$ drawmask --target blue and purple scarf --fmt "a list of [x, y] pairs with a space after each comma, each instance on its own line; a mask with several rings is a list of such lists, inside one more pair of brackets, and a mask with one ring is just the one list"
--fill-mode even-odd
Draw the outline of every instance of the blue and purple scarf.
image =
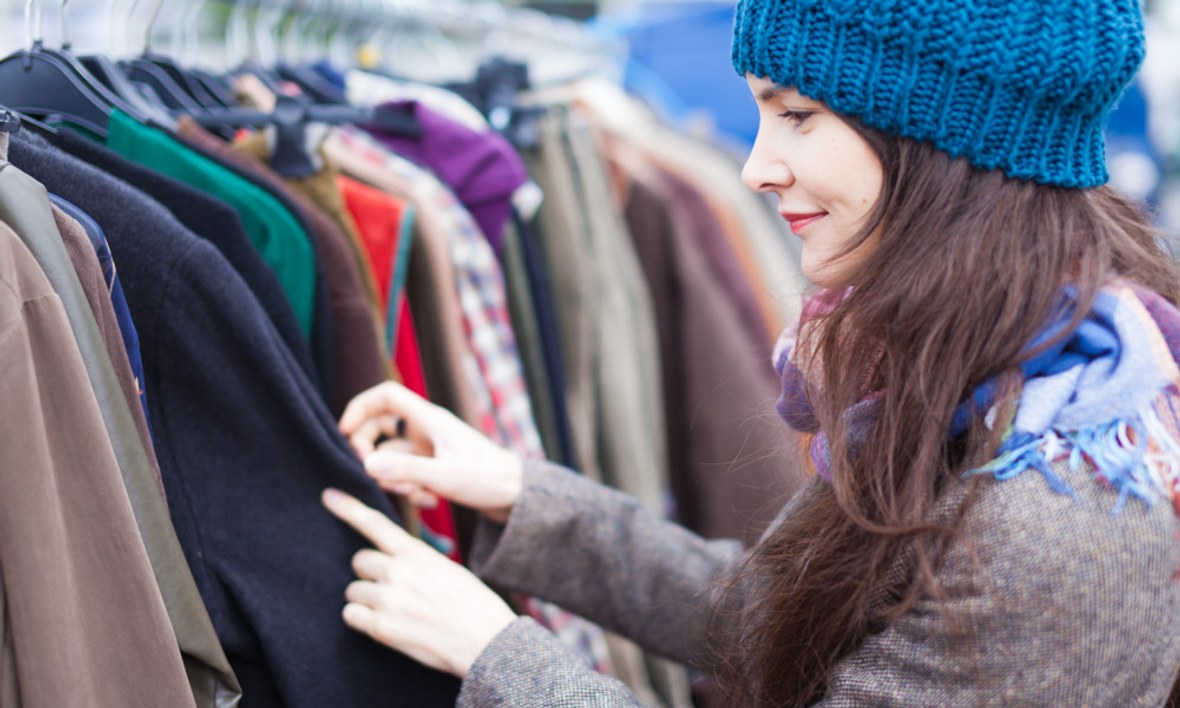
[[[1023, 384], [1015, 411], [995, 459], [969, 474], [990, 474], [1002, 481], [1031, 469], [1038, 471], [1055, 491], [1069, 493], [1068, 487], [1052, 469], [1051, 463], [1067, 459], [1072, 470], [1088, 459], [1101, 478], [1120, 493], [1118, 507], [1129, 497], [1169, 500], [1180, 514], [1180, 352], [1180, 312], [1158, 294], [1124, 281], [1114, 281], [1100, 291], [1088, 315], [1068, 334], [1061, 337], [1074, 315], [1070, 305], [1076, 293], [1066, 291], [1062, 312], [1027, 348], [1031, 353], [1054, 338], [1058, 341], [1022, 362]], [[776, 410], [793, 429], [814, 434], [809, 452], [819, 475], [831, 481], [828, 445], [807, 396], [807, 380], [797, 364], [795, 347], [800, 327], [831, 310], [843, 294], [826, 291], [807, 301], [798, 324], [784, 332], [775, 348], [774, 361], [783, 386]], [[950, 435], [957, 436], [982, 417], [989, 426], [995, 424], [997, 385], [991, 381], [979, 387], [954, 413]], [[875, 418], [881, 392], [870, 393], [845, 413], [850, 425], [850, 449], [855, 452]]]

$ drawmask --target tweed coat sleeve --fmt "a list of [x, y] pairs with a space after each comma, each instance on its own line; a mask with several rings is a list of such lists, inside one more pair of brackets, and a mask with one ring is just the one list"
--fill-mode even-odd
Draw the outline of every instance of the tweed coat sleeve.
[[657, 518], [635, 499], [551, 463], [526, 462], [522, 495], [505, 527], [481, 521], [469, 557], [470, 567], [486, 581], [500, 589], [536, 594], [634, 641], [646, 649], [681, 662], [694, 661], [705, 626], [704, 600], [712, 578], [737, 561], [742, 550], [739, 541], [706, 540], [675, 524]]
[[[925, 599], [840, 662], [833, 671], [822, 706], [1001, 705], [1163, 705], [1180, 666], [1180, 545], [1176, 541], [1180, 526], [1170, 503], [1120, 499], [1087, 463], [1073, 471], [1059, 462], [1053, 471], [1068, 484], [1071, 494], [1054, 493], [1037, 471], [1030, 471], [1003, 482], [988, 478], [954, 483], [939, 505], [953, 509], [978, 484], [956, 541], [951, 544], [937, 573], [958, 633], [948, 625], [939, 603]], [[475, 547], [477, 570], [494, 583], [556, 600], [623, 631], [680, 659], [692, 659], [705, 624], [700, 593], [711, 577], [736, 561], [737, 547], [705, 542], [674, 527], [624, 512], [621, 523], [597, 523], [628, 505], [615, 493], [548, 467], [526, 470], [526, 492], [507, 527], [485, 527]], [[638, 706], [622, 684], [586, 669], [540, 627], [522, 618], [503, 631], [479, 658], [461, 687], [459, 706]], [[599, 609], [585, 604], [597, 598], [604, 603]], [[671, 592], [660, 591], [670, 579]]]
[[[739, 541], [707, 541], [675, 524], [658, 519], [633, 498], [552, 464], [526, 461], [522, 495], [505, 527], [481, 520], [469, 558], [472, 569], [495, 587], [539, 595], [637, 642], [641, 647], [680, 661], [696, 660], [705, 627], [704, 600], [712, 578], [738, 560], [742, 549]], [[458, 706], [636, 706], [640, 704], [622, 683], [595, 673], [532, 620], [522, 617], [503, 631], [481, 655], [465, 680]]]

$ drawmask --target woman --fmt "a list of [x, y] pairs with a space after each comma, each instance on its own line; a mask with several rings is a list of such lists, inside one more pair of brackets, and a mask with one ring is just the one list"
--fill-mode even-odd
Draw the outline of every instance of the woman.
[[[814, 435], [809, 455], [818, 473], [746, 557], [730, 542], [708, 542], [648, 516], [627, 498], [553, 466], [525, 462], [494, 446], [447, 413], [390, 383], [363, 394], [348, 408], [340, 424], [380, 484], [421, 504], [441, 495], [484, 513], [470, 564], [488, 582], [555, 601], [657, 652], [713, 670], [742, 705], [956, 704], [1157, 705], [1168, 699], [1180, 665], [1179, 445], [1177, 429], [1180, 278], [1136, 209], [1104, 185], [1102, 122], [1144, 55], [1138, 0], [743, 0], [737, 9], [732, 60], [747, 79], [761, 116], [759, 134], [743, 176], [748, 187], [777, 196], [781, 213], [802, 240], [804, 272], [819, 288], [774, 355], [784, 386], [777, 410], [792, 427]], [[469, 573], [446, 562], [384, 518], [331, 491], [325, 504], [382, 549], [358, 553], [344, 617], [351, 626], [426, 663], [463, 677], [462, 706], [633, 705], [623, 685], [587, 671], [531, 620], [519, 618]], [[401, 431], [394, 445], [374, 452], [377, 439]]]

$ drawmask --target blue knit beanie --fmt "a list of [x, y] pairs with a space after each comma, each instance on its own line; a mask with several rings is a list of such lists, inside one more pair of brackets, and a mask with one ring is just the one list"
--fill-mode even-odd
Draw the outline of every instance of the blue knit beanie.
[[859, 117], [865, 124], [891, 134], [926, 141], [981, 168], [1000, 170], [1011, 177], [1067, 187], [1093, 187], [1107, 182], [1103, 135], [1106, 115], [1144, 58], [1143, 27], [1138, 0], [741, 0], [736, 11], [732, 57], [734, 69], [790, 87], [843, 115]]

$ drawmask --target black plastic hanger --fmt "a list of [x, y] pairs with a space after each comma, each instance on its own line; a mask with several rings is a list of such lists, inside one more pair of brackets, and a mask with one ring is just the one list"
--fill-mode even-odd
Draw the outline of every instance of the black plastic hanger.
[[[84, 68], [55, 52], [43, 48], [38, 40], [30, 50], [20, 50], [0, 60], [0, 102], [13, 110], [32, 117], [57, 116], [102, 137], [106, 137], [109, 118], [113, 107], [125, 108], [110, 91], [90, 77]], [[133, 109], [127, 107], [126, 113], [138, 117]]]
[[155, 52], [147, 51], [140, 58], [157, 66], [163, 73], [167, 75], [191, 97], [200, 105], [205, 108], [228, 108], [235, 105], [231, 96], [226, 96], [228, 102], [219, 95], [210, 91], [200, 78], [188, 70], [180, 66], [170, 57]]
[[79, 58], [78, 60], [94, 78], [105, 86], [134, 109], [133, 115], [142, 116], [143, 122], [170, 128], [174, 127], [174, 121], [165, 109], [164, 105], [154, 93], [145, 90], [128, 79], [121, 68], [103, 54]]
[[317, 171], [307, 149], [304, 128], [308, 122], [332, 124], [357, 124], [370, 126], [399, 135], [417, 138], [422, 134], [415, 114], [407, 110], [389, 107], [361, 108], [348, 105], [309, 105], [291, 96], [278, 95], [274, 112], [235, 110], [220, 112], [209, 112], [192, 117], [205, 128], [254, 127], [274, 126], [276, 130], [276, 144], [271, 156], [270, 165], [279, 174], [289, 178], [309, 176]]
[[251, 60], [243, 63], [236, 69], [229, 72], [230, 76], [236, 76], [244, 74], [248, 74], [257, 78], [269, 91], [277, 96], [286, 94], [284, 89], [281, 85], [281, 79], [257, 62]]
[[521, 107], [518, 100], [519, 92], [528, 90], [531, 85], [526, 64], [501, 57], [494, 56], [481, 63], [472, 82], [449, 84], [445, 87], [466, 99], [480, 110], [493, 128], [502, 134], [518, 149], [531, 149], [539, 143], [539, 130], [536, 121], [545, 110], [534, 107]]
[[20, 114], [0, 105], [0, 132], [13, 133], [31, 130], [44, 136], [49, 137], [57, 134], [57, 130], [33, 118]]
[[225, 83], [224, 79], [208, 71], [195, 67], [187, 70], [189, 74], [219, 103], [226, 107], [232, 108], [238, 105], [229, 86]]
[[[303, 122], [320, 122], [334, 125], [353, 124], [370, 126], [406, 137], [421, 137], [421, 129], [413, 112], [407, 107], [403, 109], [386, 106], [373, 108], [352, 106], [347, 104], [325, 105], [308, 105], [290, 96], [278, 95], [276, 110], [279, 104], [286, 106], [294, 105], [299, 108], [298, 117]], [[237, 109], [221, 112], [215, 112], [194, 116], [194, 120], [205, 127], [264, 127], [273, 123], [275, 113]]]
[[296, 66], [284, 64], [279, 64], [276, 69], [277, 74], [281, 77], [298, 85], [303, 93], [309, 97], [312, 102], [319, 104], [345, 104], [347, 100], [344, 90], [325, 79], [314, 69], [308, 66]]
[[144, 58], [134, 58], [119, 62], [119, 66], [130, 81], [144, 84], [151, 87], [167, 109], [195, 113], [203, 111], [204, 107], [194, 98], [167, 72], [158, 65]]

